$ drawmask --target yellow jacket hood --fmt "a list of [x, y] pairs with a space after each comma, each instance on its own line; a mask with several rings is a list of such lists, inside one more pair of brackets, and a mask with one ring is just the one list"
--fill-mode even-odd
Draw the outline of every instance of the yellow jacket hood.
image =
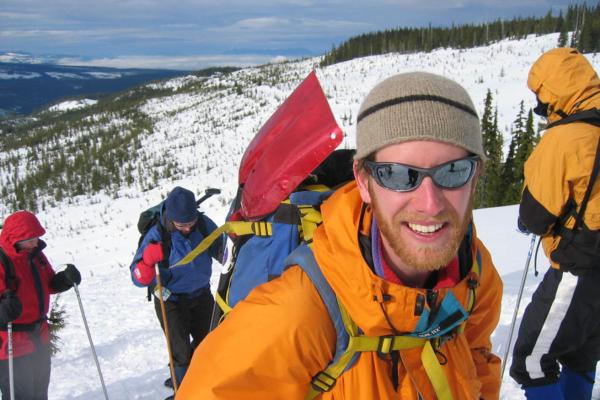
[[549, 122], [553, 122], [563, 117], [584, 110], [594, 108], [600, 108], [600, 80], [593, 68], [586, 58], [576, 50], [571, 48], [557, 48], [544, 53], [531, 67], [528, 77], [528, 86], [536, 95], [541, 102], [549, 105]]

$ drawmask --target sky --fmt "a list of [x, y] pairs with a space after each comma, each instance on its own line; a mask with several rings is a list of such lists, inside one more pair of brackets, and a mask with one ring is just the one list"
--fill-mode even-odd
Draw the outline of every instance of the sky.
[[61, 64], [119, 67], [163, 68], [193, 70], [216, 65], [252, 65], [323, 54], [332, 47], [357, 34], [399, 27], [427, 26], [430, 22], [433, 26], [445, 26], [453, 24], [486, 22], [500, 18], [542, 16], [550, 10], [557, 13], [578, 0], [292, 0], [285, 1], [273, 0], [101, 0], [1, 0], [0, 5], [0, 52], [14, 51], [30, 53], [34, 55], [58, 55]]

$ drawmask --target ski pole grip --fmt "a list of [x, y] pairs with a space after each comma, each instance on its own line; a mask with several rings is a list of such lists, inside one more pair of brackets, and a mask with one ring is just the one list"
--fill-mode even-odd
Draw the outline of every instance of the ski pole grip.
[[201, 198], [196, 201], [196, 205], [199, 205], [204, 201], [210, 197], [216, 194], [220, 194], [221, 192], [221, 190], [217, 188], [210, 188], [206, 189], [205, 193]]

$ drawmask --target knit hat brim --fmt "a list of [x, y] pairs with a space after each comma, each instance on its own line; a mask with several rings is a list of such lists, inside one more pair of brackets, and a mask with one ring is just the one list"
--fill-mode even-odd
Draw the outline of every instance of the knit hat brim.
[[481, 130], [478, 116], [471, 100], [465, 89], [455, 82], [446, 78], [430, 73], [415, 72], [396, 75], [387, 79], [379, 84], [367, 95], [360, 108], [357, 120], [357, 151], [355, 159], [361, 159], [380, 149], [389, 145], [416, 140], [426, 140], [446, 142], [463, 148], [485, 159], [482, 143]]

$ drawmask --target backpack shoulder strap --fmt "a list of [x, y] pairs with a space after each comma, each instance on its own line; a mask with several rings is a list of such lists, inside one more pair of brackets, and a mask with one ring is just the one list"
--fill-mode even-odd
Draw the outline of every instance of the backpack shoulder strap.
[[172, 243], [171, 238], [171, 234], [165, 225], [166, 221], [164, 218], [159, 218], [159, 220], [155, 223], [156, 227], [161, 239], [161, 245], [165, 259], [167, 264], [162, 266], [168, 268], [168, 261], [171, 249]]
[[569, 115], [563, 118], [548, 125], [545, 129], [549, 129], [556, 126], [570, 123], [575, 122], [582, 122], [591, 124], [600, 127], [600, 109], [594, 108]]
[[[335, 376], [326, 372], [332, 366], [337, 364], [345, 353], [349, 346], [350, 336], [347, 330], [342, 317], [342, 313], [337, 297], [326, 280], [318, 265], [310, 248], [306, 245], [301, 245], [294, 250], [283, 263], [287, 266], [298, 265], [306, 273], [317, 290], [327, 309], [336, 332], [336, 347], [333, 359], [325, 370], [315, 376], [311, 383], [311, 388], [307, 399], [316, 397], [316, 395], [329, 390], [334, 386], [339, 375], [344, 371], [352, 366], [358, 359], [360, 353], [354, 353], [346, 362], [343, 369]], [[311, 393], [315, 394], [311, 397]]]
[[[573, 238], [572, 234], [576, 233], [583, 223], [583, 218], [593, 188], [600, 172], [600, 138], [596, 150], [594, 162], [587, 188], [578, 210], [577, 209], [577, 205], [571, 198], [564, 212], [560, 215], [558, 219], [560, 223], [556, 226], [555, 233], [561, 236]], [[566, 222], [571, 215], [575, 218], [575, 222], [573, 228], [569, 229], [565, 227]]]
[[12, 262], [0, 246], [0, 261], [4, 267], [5, 273], [5, 284], [6, 288], [10, 289], [14, 289], [15, 284], [16, 282], [16, 278], [14, 270], [14, 266]]
[[204, 218], [204, 213], [200, 212], [199, 213], [198, 218], [197, 229], [199, 230], [203, 237], [207, 237], [209, 235]]
[[332, 389], [341, 375], [355, 364], [362, 352], [376, 352], [384, 356], [396, 351], [420, 347], [422, 349], [421, 360], [426, 373], [429, 378], [438, 399], [443, 400], [451, 400], [452, 396], [447, 379], [435, 353], [432, 340], [407, 335], [372, 337], [362, 335], [326, 280], [315, 259], [311, 249], [308, 245], [304, 244], [294, 250], [285, 261], [286, 266], [298, 265], [308, 275], [324, 302], [336, 331], [336, 347], [333, 359], [324, 370], [314, 376], [305, 400], [311, 400], [323, 393]]

